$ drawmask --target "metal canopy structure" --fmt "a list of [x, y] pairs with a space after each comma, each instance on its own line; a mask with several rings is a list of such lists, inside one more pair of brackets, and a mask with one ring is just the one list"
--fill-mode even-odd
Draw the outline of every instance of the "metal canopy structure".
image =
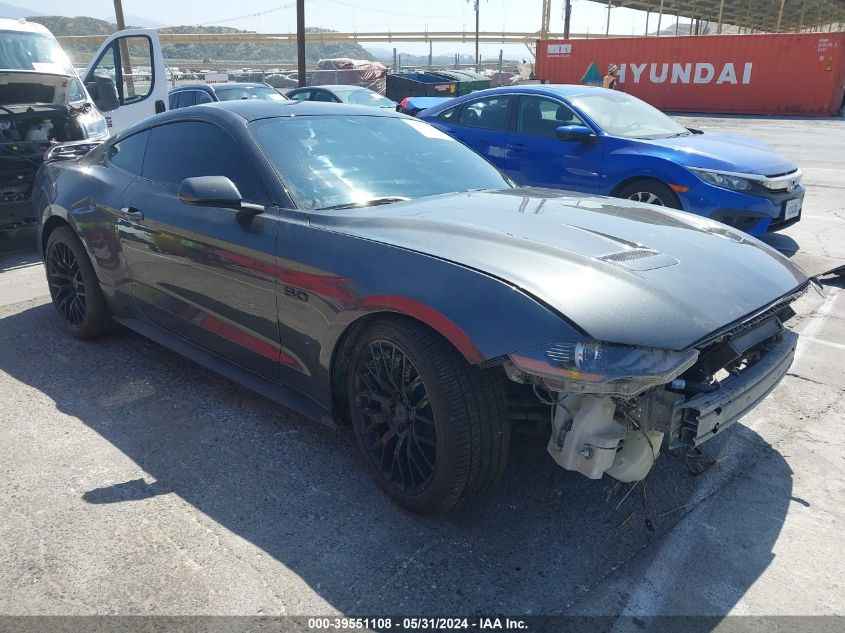
[[666, 18], [672, 19], [677, 16], [711, 23], [718, 34], [724, 25], [730, 25], [747, 31], [780, 32], [794, 32], [812, 30], [841, 30], [841, 26], [845, 21], [845, 0], [610, 0], [608, 7], [622, 7], [650, 12], [663, 17], [663, 24], [668, 24]]

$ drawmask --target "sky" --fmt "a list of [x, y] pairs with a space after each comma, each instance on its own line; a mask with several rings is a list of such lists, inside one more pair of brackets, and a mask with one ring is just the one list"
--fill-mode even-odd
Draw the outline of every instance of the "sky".
[[[321, 27], [341, 31], [450, 31], [459, 30], [474, 31], [473, 0], [306, 0], [306, 26]], [[211, 24], [267, 33], [296, 31], [295, 0], [136, 0], [123, 0], [124, 14], [144, 17], [167, 26], [189, 24]], [[540, 26], [542, 0], [480, 0], [481, 31], [537, 31]], [[18, 4], [46, 14], [83, 15], [114, 20], [113, 0], [5, 0], [10, 4]], [[607, 12], [605, 3], [586, 0], [572, 0], [572, 33], [605, 33]], [[645, 12], [615, 7], [611, 12], [611, 33], [627, 35], [644, 33]], [[473, 43], [461, 44], [444, 43], [434, 45], [434, 54], [471, 53], [474, 47]], [[551, 31], [563, 32], [563, 0], [552, 0]], [[428, 54], [428, 43], [406, 43], [399, 46], [400, 53]], [[501, 44], [482, 45], [482, 57], [498, 55]], [[504, 46], [506, 55], [527, 56], [526, 50], [519, 45]], [[650, 31], [656, 28], [656, 17], [651, 16]], [[390, 43], [377, 43], [373, 47], [390, 48]], [[664, 17], [664, 26], [672, 20]]]

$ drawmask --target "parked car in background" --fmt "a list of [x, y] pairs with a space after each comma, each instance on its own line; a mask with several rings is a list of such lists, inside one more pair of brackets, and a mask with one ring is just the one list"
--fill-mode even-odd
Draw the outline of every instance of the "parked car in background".
[[436, 105], [440, 105], [453, 99], [450, 97], [406, 97], [397, 105], [396, 110], [401, 113], [416, 116], [421, 112]]
[[[559, 465], [596, 480], [606, 474], [626, 482], [645, 478], [663, 445], [684, 451], [721, 434], [769, 393], [790, 368], [798, 337], [782, 325], [794, 314], [788, 306], [809, 284], [805, 273], [782, 254], [732, 228], [686, 213], [635, 202], [535, 188], [517, 188], [487, 161], [435, 127], [399, 113], [337, 104], [251, 100], [180, 109], [148, 119], [77, 159], [46, 161], [35, 180], [40, 242], [53, 305], [69, 334], [85, 340], [106, 333], [111, 318], [310, 417], [328, 423], [351, 422], [355, 440], [371, 475], [401, 505], [418, 512], [444, 512], [487, 490], [501, 476], [508, 457], [511, 423], [549, 429], [548, 452]], [[125, 378], [115, 376], [114, 391], [124, 388]]]
[[256, 100], [284, 101], [288, 99], [274, 88], [266, 83], [254, 82], [248, 83], [228, 82], [216, 84], [188, 84], [171, 89], [169, 93], [169, 109], [181, 108], [204, 103], [210, 103], [219, 101], [242, 100]]
[[[35, 223], [31, 202], [33, 181], [44, 156], [60, 145], [64, 153], [85, 152], [92, 146], [108, 138], [111, 133], [165, 109], [163, 98], [167, 91], [152, 79], [165, 71], [155, 30], [134, 29], [118, 32], [106, 38], [88, 69], [79, 74], [57, 41], [47, 28], [34, 21], [0, 19], [0, 234]], [[135, 65], [120, 66], [121, 51], [129, 51]]]
[[304, 87], [285, 92], [287, 97], [293, 100], [344, 103], [395, 110], [397, 106], [395, 102], [374, 91], [360, 86], [340, 85], [324, 85], [320, 86]]
[[756, 236], [799, 221], [804, 193], [801, 170], [771, 147], [746, 137], [688, 129], [643, 101], [622, 92], [578, 85], [532, 85], [496, 88], [475, 93], [429, 108], [418, 116], [460, 140], [492, 162], [519, 184], [563, 189], [614, 196], [684, 210], [714, 219]]

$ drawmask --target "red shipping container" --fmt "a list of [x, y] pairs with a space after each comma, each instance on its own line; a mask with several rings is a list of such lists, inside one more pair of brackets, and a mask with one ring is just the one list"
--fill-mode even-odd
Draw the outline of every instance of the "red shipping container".
[[733, 35], [554, 40], [537, 42], [537, 78], [550, 83], [587, 84], [599, 85], [610, 63], [620, 66], [620, 88], [664, 110], [686, 112], [812, 115], [836, 115], [843, 106], [845, 85], [845, 33], [807, 33], [801, 34]]

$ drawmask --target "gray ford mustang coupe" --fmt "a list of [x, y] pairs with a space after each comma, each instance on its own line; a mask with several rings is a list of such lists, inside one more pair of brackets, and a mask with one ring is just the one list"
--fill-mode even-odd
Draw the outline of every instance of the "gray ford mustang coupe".
[[511, 429], [518, 424], [542, 424], [550, 435], [548, 451], [560, 466], [595, 479], [607, 474], [624, 482], [644, 479], [661, 449], [688, 450], [723, 432], [773, 390], [792, 362], [798, 336], [784, 327], [792, 302], [810, 283], [802, 270], [762, 243], [723, 225], [678, 211], [614, 199], [549, 190], [517, 188], [482, 158], [428, 124], [400, 114], [338, 104], [252, 101], [203, 105], [154, 116], [93, 149], [62, 144], [50, 152], [37, 177], [34, 196], [48, 283], [58, 314], [72, 336], [85, 339], [103, 335], [114, 320], [299, 412], [327, 424], [349, 422], [369, 472], [386, 492], [405, 508], [424, 513], [447, 511], [490, 488], [506, 467]]

